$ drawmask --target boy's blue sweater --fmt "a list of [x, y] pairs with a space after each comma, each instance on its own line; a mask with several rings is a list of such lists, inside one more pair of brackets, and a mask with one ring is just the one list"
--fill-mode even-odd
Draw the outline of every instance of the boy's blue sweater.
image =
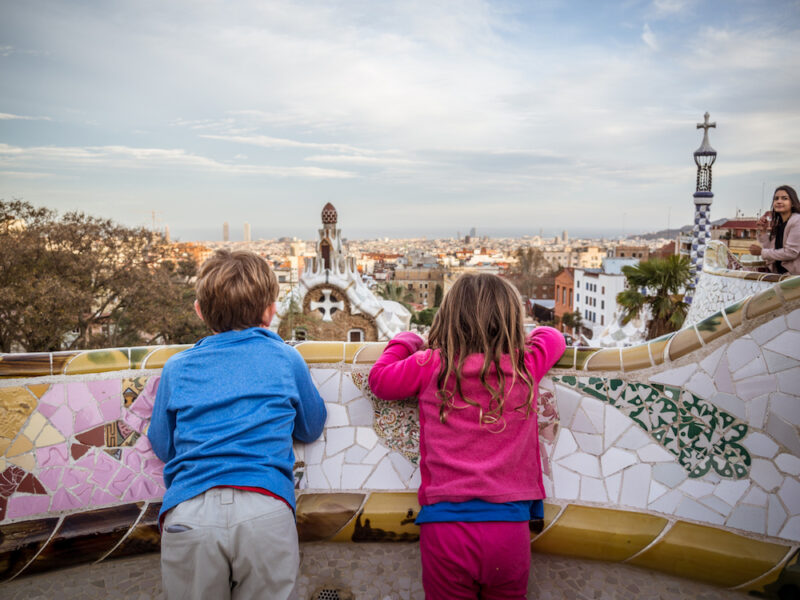
[[242, 486], [263, 488], [284, 499], [290, 506], [295, 507], [293, 475], [294, 457], [291, 441], [311, 442], [321, 435], [326, 418], [325, 404], [313, 384], [306, 363], [295, 349], [286, 345], [278, 335], [263, 328], [257, 327], [239, 331], [229, 331], [204, 338], [193, 347], [170, 358], [163, 368], [148, 433], [155, 454], [165, 463], [164, 478], [167, 490], [163, 498], [161, 513], [215, 486]]

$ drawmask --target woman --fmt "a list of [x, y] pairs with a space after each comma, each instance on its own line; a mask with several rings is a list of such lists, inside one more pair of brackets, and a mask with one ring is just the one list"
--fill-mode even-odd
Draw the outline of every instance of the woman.
[[800, 201], [796, 192], [792, 187], [785, 185], [777, 188], [773, 197], [772, 210], [764, 214], [758, 221], [757, 225], [759, 232], [757, 236], [760, 245], [754, 244], [750, 246], [750, 254], [764, 258], [772, 272], [786, 274], [800, 275]]

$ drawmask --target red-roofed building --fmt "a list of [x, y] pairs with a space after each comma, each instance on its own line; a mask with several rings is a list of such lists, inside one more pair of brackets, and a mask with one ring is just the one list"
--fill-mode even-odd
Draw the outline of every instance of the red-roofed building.
[[757, 218], [742, 217], [735, 219], [730, 219], [712, 228], [712, 239], [717, 239], [725, 243], [733, 254], [737, 256], [749, 253], [750, 244], [757, 243], [756, 237], [757, 231]]

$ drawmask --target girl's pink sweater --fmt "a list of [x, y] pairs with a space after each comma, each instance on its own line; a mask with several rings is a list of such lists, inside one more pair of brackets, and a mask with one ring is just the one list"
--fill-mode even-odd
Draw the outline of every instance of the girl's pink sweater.
[[[419, 490], [419, 501], [422, 506], [444, 501], [455, 502], [478, 499], [497, 503], [545, 498], [542, 481], [537, 422], [535, 408], [527, 419], [524, 410], [513, 410], [524, 404], [528, 387], [520, 382], [510, 385], [513, 371], [508, 355], [502, 358], [501, 363], [507, 383], [503, 416], [501, 422], [495, 425], [480, 424], [480, 409], [465, 403], [461, 397], [455, 397], [456, 408], [449, 410], [444, 425], [439, 418], [439, 400], [436, 396], [440, 359], [438, 350], [422, 349], [424, 341], [414, 333], [404, 332], [393, 338], [368, 375], [370, 387], [377, 396], [385, 400], [397, 400], [413, 396], [418, 397], [420, 408], [420, 450], [421, 484]], [[532, 332], [527, 341], [526, 363], [537, 384], [565, 351], [565, 343], [562, 334], [552, 327], [539, 327]], [[477, 354], [468, 356], [463, 369], [462, 389], [467, 398], [479, 403], [487, 413], [490, 394], [482, 387], [479, 377], [484, 355]]]

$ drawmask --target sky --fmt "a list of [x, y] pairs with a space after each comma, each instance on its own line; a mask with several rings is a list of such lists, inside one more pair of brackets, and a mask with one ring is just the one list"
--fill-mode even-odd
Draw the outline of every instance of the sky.
[[718, 125], [708, 135], [719, 156], [714, 166], [712, 219], [760, 212], [778, 184], [800, 185], [800, 0], [445, 1], [433, 0], [380, 1], [164, 0], [0, 0], [0, 200], [21, 199], [62, 212], [76, 210], [129, 225], [168, 226], [172, 237], [186, 241], [221, 239], [223, 221], [230, 223], [231, 239], [241, 239], [245, 221], [251, 224], [253, 238], [315, 237], [324, 203], [336, 205], [344, 237], [446, 237], [475, 228], [480, 236], [557, 234], [610, 236], [660, 230], [692, 223], [695, 170], [692, 154], [701, 144], [703, 113]]

